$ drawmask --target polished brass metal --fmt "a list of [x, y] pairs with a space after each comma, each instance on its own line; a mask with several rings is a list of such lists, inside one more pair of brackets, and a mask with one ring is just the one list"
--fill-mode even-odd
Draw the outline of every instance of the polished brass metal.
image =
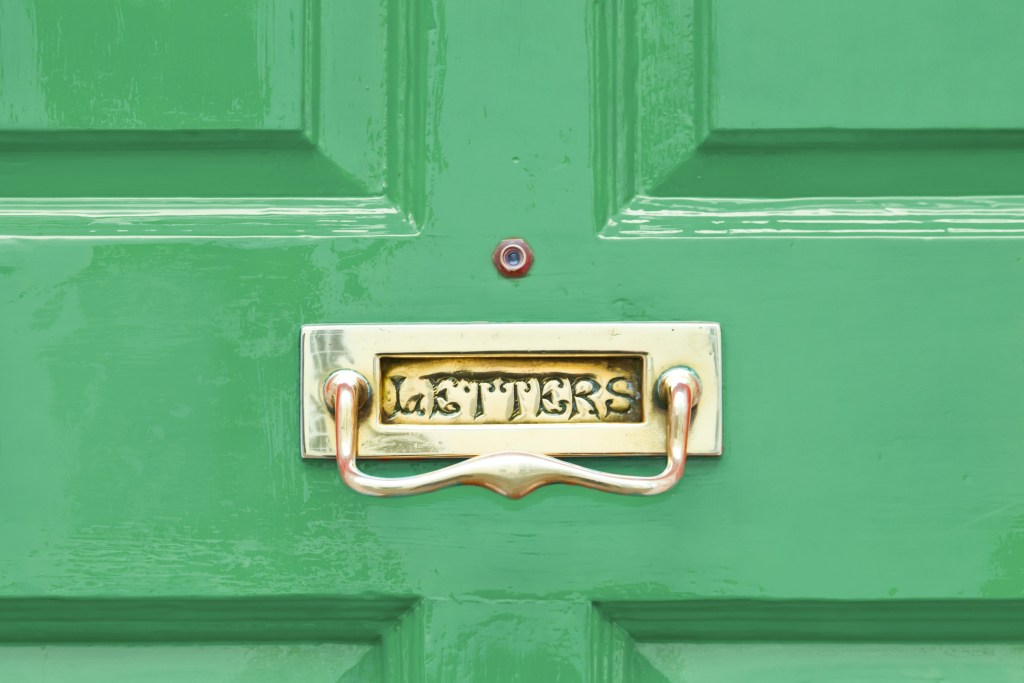
[[700, 384], [698, 377], [690, 368], [676, 367], [663, 374], [659, 383], [659, 395], [667, 406], [668, 424], [666, 435], [667, 465], [660, 474], [649, 477], [614, 474], [590, 469], [543, 454], [509, 451], [488, 453], [430, 472], [399, 478], [376, 477], [362, 472], [357, 465], [357, 438], [360, 410], [367, 401], [366, 383], [360, 374], [349, 370], [336, 371], [326, 381], [326, 390], [334, 395], [337, 467], [343, 481], [359, 493], [374, 496], [400, 496], [431, 492], [454, 485], [471, 485], [483, 487], [512, 499], [518, 499], [543, 486], [562, 483], [625, 495], [653, 495], [665, 492], [680, 480], [684, 472], [692, 410], [695, 406]]
[[613, 455], [622, 456], [664, 454], [669, 419], [656, 390], [657, 378], [676, 366], [689, 366], [700, 378], [700, 404], [691, 417], [689, 455], [721, 454], [721, 357], [718, 325], [711, 323], [584, 323], [576, 324], [515, 324], [317, 325], [303, 327], [301, 357], [302, 456], [309, 458], [336, 458], [337, 427], [332, 410], [333, 394], [325, 402], [326, 378], [341, 368], [363, 376], [367, 398], [360, 413], [353, 449], [362, 458], [427, 458], [472, 457], [510, 447], [522, 452], [561, 457]]
[[515, 356], [505, 355], [467, 355], [454, 357], [450, 355], [381, 356], [379, 362], [381, 377], [380, 424], [469, 425], [499, 424], [504, 425], [532, 423], [541, 424], [642, 422], [643, 415], [639, 392], [643, 382], [643, 357], [639, 355], [597, 355], [581, 354], [574, 356], [536, 354]]

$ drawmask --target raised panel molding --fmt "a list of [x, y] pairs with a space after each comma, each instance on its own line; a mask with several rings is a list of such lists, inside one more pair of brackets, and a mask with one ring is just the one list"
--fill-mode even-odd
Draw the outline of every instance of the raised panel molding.
[[351, 599], [308, 596], [274, 596], [246, 598], [149, 598], [138, 599], [0, 598], [0, 658], [5, 672], [21, 673], [26, 680], [38, 678], [43, 672], [60, 677], [63, 670], [96, 676], [115, 671], [128, 678], [146, 677], [156, 671], [192, 672], [202, 680], [245, 672], [258, 676], [277, 676], [279, 680], [383, 681], [423, 681], [423, 617], [417, 600], [398, 598]]
[[[81, 40], [49, 41], [43, 30], [55, 31], [55, 22], [36, 18], [47, 6], [24, 0], [0, 7], [12, 35], [0, 41], [23, 56], [0, 74], [0, 89], [14, 94], [0, 113], [0, 237], [81, 239], [107, 236], [190, 239], [199, 237], [290, 236], [311, 237], [415, 235], [422, 224], [426, 201], [425, 147], [428, 135], [428, 73], [433, 56], [431, 6], [406, 0], [339, 4], [317, 0], [250, 0], [221, 8], [195, 1], [166, 7], [168, 26], [143, 25], [154, 13], [117, 12], [123, 24], [99, 23], [93, 38], [90, 25], [83, 26]], [[172, 111], [156, 84], [161, 68], [172, 85], [190, 77], [180, 66], [179, 48], [190, 43], [185, 30], [211, 13], [240, 38], [195, 48], [208, 58], [237, 63], [209, 65], [209, 74], [194, 67], [194, 99], [183, 101], [190, 110]], [[96, 79], [94, 104], [82, 99], [79, 76]], [[225, 110], [222, 91], [231, 87], [237, 79], [237, 111]], [[40, 73], [66, 73], [66, 83], [43, 82]], [[129, 58], [137, 53], [150, 64], [134, 74]], [[35, 59], [64, 60], [65, 69], [28, 63]], [[150, 42], [133, 40], [132, 30], [150, 30]], [[100, 57], [110, 50], [117, 54], [112, 66]], [[126, 111], [111, 110], [119, 95]]]
[[926, 671], [928, 680], [1014, 680], [1024, 661], [1024, 621], [1019, 600], [959, 601], [895, 600], [886, 601], [728, 600], [596, 603], [592, 610], [589, 637], [592, 681], [613, 683], [657, 683], [729, 680], [918, 680]]
[[[752, 237], [963, 238], [1024, 236], [1024, 194], [1019, 171], [1024, 164], [1024, 103], [1014, 92], [969, 80], [988, 61], [1016, 56], [1020, 41], [1006, 41], [984, 51], [976, 43], [998, 34], [999, 12], [943, 4], [934, 23], [948, 33], [962, 30], [948, 15], [972, 11], [981, 25], [941, 39], [962, 38], [959, 50], [940, 50], [923, 27], [909, 46], [901, 46], [883, 25], [930, 18], [910, 5], [891, 17], [873, 3], [847, 16], [841, 8], [798, 0], [754, 9], [726, 0], [611, 0], [595, 4], [591, 17], [595, 213], [602, 238], [687, 237], [691, 238]], [[918, 99], [901, 98], [903, 109], [889, 110], [888, 100], [932, 73], [916, 62], [885, 71], [893, 56], [916, 51], [950, 61], [937, 67], [959, 79], [940, 88], [919, 87]], [[793, 21], [773, 21], [793, 35], [752, 34], [750, 12], [791, 13]], [[864, 46], [863, 31], [876, 30], [877, 54], [864, 64], [832, 47], [829, 41]], [[729, 73], [750, 74], [751, 68], [728, 70], [722, 63], [748, 63], [760, 54], [771, 72], [759, 83], [725, 81]], [[829, 36], [792, 46], [806, 32], [800, 23], [813, 21]], [[813, 74], [817, 84], [800, 109], [792, 98]], [[851, 109], [850, 102], [863, 102], [862, 110]], [[973, 105], [969, 97], [989, 99]]]

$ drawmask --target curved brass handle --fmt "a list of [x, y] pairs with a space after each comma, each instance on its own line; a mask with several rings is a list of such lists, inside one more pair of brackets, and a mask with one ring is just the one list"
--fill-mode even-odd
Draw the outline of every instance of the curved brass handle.
[[671, 489], [683, 476], [691, 411], [699, 399], [700, 383], [695, 373], [690, 368], [676, 367], [663, 374], [659, 381], [659, 391], [668, 411], [666, 446], [668, 462], [661, 474], [649, 477], [605, 473], [542, 454], [519, 452], [496, 452], [473, 457], [435, 471], [399, 478], [378, 477], [365, 474], [356, 465], [356, 450], [359, 408], [368, 398], [368, 386], [361, 374], [350, 370], [337, 371], [328, 378], [324, 393], [334, 401], [336, 427], [337, 463], [342, 480], [359, 493], [374, 496], [400, 496], [430, 492], [458, 484], [480, 486], [512, 499], [518, 499], [542, 486], [555, 483], [566, 483], [618, 494], [635, 495], [655, 495]]

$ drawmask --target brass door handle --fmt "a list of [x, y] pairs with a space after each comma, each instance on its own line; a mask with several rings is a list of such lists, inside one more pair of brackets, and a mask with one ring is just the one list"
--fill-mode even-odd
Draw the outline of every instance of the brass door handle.
[[369, 389], [366, 379], [356, 371], [343, 370], [332, 373], [325, 384], [325, 400], [334, 407], [336, 436], [336, 460], [341, 479], [356, 492], [373, 496], [402, 496], [434, 491], [458, 484], [480, 486], [513, 499], [518, 499], [540, 487], [556, 483], [572, 484], [607, 492], [629, 495], [654, 495], [667, 491], [679, 481], [684, 471], [691, 414], [700, 399], [700, 381], [690, 368], [679, 366], [666, 371], [658, 381], [658, 391], [668, 413], [666, 441], [667, 465], [661, 473], [650, 477], [612, 474], [591, 469], [544, 454], [511, 451], [490, 453], [470, 458], [434, 471], [400, 478], [377, 477], [363, 473], [357, 466], [357, 436], [360, 409], [367, 402]]

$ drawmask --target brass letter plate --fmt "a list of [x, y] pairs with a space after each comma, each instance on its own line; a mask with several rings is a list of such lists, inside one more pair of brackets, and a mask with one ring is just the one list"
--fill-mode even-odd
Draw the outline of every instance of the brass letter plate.
[[358, 434], [359, 458], [420, 457], [467, 457], [507, 449], [561, 456], [665, 454], [665, 411], [657, 408], [656, 384], [661, 373], [675, 366], [690, 366], [701, 379], [701, 395], [691, 421], [689, 455], [721, 455], [721, 363], [719, 326], [713, 323], [586, 323], [578, 324], [528, 324], [304, 325], [301, 344], [302, 454], [304, 458], [336, 458], [333, 416], [324, 399], [324, 382], [333, 371], [346, 367], [367, 377], [371, 394]]

